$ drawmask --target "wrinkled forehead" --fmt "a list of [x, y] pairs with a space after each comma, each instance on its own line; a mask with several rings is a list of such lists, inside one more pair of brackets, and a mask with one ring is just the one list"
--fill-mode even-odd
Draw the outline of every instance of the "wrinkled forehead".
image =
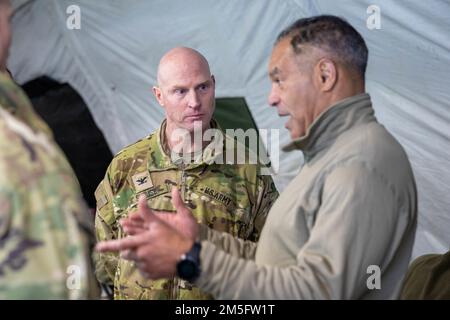
[[291, 40], [286, 38], [284, 39], [283, 39], [279, 42], [273, 47], [269, 62], [269, 73], [273, 72], [275, 69], [280, 68], [282, 64], [286, 62], [289, 58], [294, 58], [294, 53], [291, 46], [290, 41]]
[[305, 44], [297, 47], [296, 51], [295, 53], [291, 42], [291, 38], [287, 38], [283, 39], [274, 46], [270, 60], [269, 67], [269, 75], [274, 72], [275, 69], [290, 69], [294, 70], [299, 69], [303, 70], [311, 66], [321, 57], [327, 57], [330, 55], [325, 51], [309, 44]]

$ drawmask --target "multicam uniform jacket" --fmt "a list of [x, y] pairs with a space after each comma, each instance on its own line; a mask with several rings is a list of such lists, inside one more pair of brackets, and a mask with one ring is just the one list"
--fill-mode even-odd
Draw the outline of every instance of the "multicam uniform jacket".
[[54, 141], [50, 130], [34, 111], [25, 95], [6, 75], [0, 73], [0, 170], [0, 299], [80, 299], [97, 298], [98, 290], [90, 257], [89, 244], [94, 245], [94, 225], [83, 200], [77, 180], [63, 154]]
[[[261, 174], [262, 165], [250, 164], [220, 164], [219, 158], [226, 159], [227, 144], [217, 150], [213, 142], [204, 149], [202, 160], [176, 166], [172, 160], [165, 145], [165, 120], [156, 132], [119, 152], [112, 161], [104, 178], [96, 190], [97, 207], [96, 220], [96, 233], [98, 241], [120, 238], [124, 236], [119, 220], [127, 215], [130, 209], [135, 209], [139, 194], [145, 194], [148, 200], [149, 207], [155, 210], [175, 211], [171, 201], [171, 188], [176, 185], [180, 188], [182, 198], [199, 222], [213, 229], [229, 233], [236, 237], [253, 241], [257, 241], [269, 210], [278, 194], [270, 175]], [[115, 253], [101, 253], [96, 257], [96, 274], [99, 281], [105, 284], [114, 285], [114, 299], [209, 299], [213, 298], [186, 281], [177, 278], [152, 281], [142, 277], [133, 262], [122, 259]]]

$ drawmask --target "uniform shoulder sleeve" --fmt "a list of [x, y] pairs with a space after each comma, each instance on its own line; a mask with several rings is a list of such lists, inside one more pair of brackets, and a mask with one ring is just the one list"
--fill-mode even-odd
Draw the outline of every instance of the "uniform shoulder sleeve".
[[252, 233], [251, 240], [256, 241], [258, 240], [266, 220], [268, 214], [274, 202], [275, 202], [279, 195], [272, 178], [270, 174], [262, 174], [260, 170], [258, 170], [257, 180], [256, 197], [256, 202], [253, 213], [254, 219], [254, 229]]
[[[113, 195], [108, 175], [108, 173], [106, 173], [105, 177], [98, 186], [95, 192], [96, 203], [95, 232], [97, 242], [116, 239], [118, 235], [112, 200], [113, 200]], [[95, 269], [95, 273], [99, 282], [108, 285], [112, 285], [114, 281], [115, 273], [118, 262], [118, 253], [100, 253], [94, 252]]]

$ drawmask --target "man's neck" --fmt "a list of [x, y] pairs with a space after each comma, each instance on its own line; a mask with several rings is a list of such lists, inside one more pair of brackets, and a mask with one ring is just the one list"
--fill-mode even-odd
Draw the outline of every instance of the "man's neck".
[[186, 129], [181, 128], [173, 127], [167, 123], [166, 125], [165, 134], [167, 145], [169, 151], [173, 151], [177, 153], [193, 153], [198, 152], [204, 149], [211, 141], [204, 141], [203, 136], [204, 131], [210, 128], [210, 123], [207, 128], [199, 128], [194, 131], [189, 131]]
[[365, 83], [359, 79], [352, 79], [349, 81], [340, 83], [338, 88], [323, 97], [323, 101], [320, 105], [320, 107], [315, 110], [314, 119], [315, 119], [321, 114], [333, 106], [337, 103], [345, 99], [365, 93]]

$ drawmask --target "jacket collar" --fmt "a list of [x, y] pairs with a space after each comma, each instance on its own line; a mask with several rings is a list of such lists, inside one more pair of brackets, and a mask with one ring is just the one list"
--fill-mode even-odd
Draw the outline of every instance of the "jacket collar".
[[320, 151], [329, 146], [342, 134], [352, 128], [362, 123], [366, 123], [375, 120], [374, 112], [369, 94], [365, 93], [343, 99], [323, 112], [311, 125], [308, 129], [305, 135], [292, 141], [281, 149], [284, 151], [301, 150], [304, 154], [306, 162], [313, 157]]

